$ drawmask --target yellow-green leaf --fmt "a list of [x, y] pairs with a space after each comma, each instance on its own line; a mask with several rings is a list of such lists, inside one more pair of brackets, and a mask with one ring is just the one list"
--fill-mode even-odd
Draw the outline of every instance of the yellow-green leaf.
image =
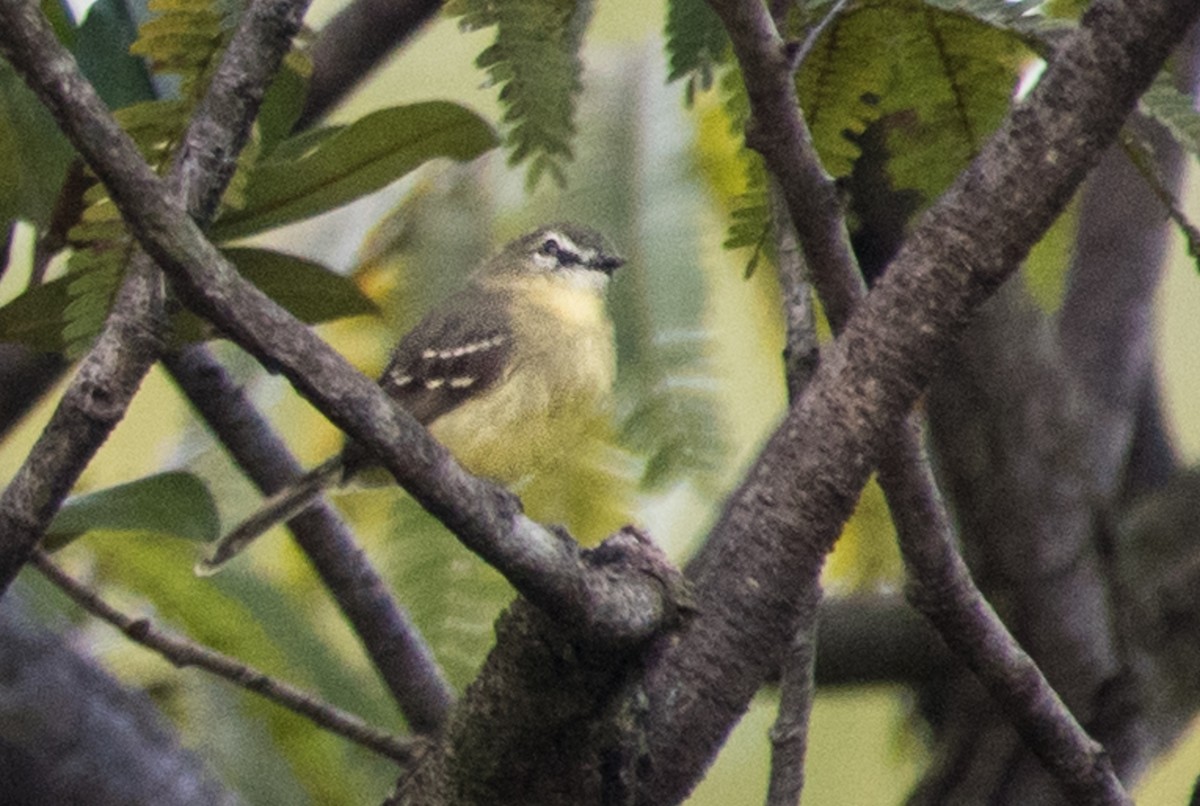
[[446, 102], [429, 102], [375, 111], [322, 141], [296, 160], [270, 159], [254, 167], [247, 184], [245, 207], [228, 211], [215, 225], [212, 234], [215, 241], [242, 237], [328, 211], [388, 185], [432, 158], [443, 157], [466, 162], [498, 144], [497, 139], [489, 125], [468, 109]]
[[219, 519], [211, 494], [203, 482], [190, 473], [175, 471], [156, 475], [97, 491], [68, 500], [48, 528], [44, 546], [52, 551], [59, 548], [88, 531], [150, 532], [198, 541], [213, 540], [219, 532]]

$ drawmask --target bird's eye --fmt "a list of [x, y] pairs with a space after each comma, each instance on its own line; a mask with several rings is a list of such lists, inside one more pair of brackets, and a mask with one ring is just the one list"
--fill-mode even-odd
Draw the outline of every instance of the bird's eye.
[[552, 238], [548, 238], [541, 245], [538, 251], [542, 254], [553, 258], [557, 261], [558, 265], [563, 267], [576, 265], [581, 262], [581, 258], [569, 249], [564, 247], [556, 240]]

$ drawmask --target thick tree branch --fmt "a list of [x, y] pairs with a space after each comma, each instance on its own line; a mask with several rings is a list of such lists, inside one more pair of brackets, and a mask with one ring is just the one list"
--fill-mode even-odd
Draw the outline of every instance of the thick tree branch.
[[[26, 7], [17, 0], [0, 0], [0, 45], [50, 109], [63, 130], [107, 187], [134, 235], [170, 277], [186, 302], [263, 362], [277, 368], [332, 421], [373, 452], [404, 487], [471, 549], [502, 572], [521, 593], [590, 640], [617, 645], [638, 644], [654, 634], [676, 614], [675, 592], [661, 578], [637, 572], [611, 575], [585, 561], [575, 543], [525, 517], [515, 496], [500, 487], [469, 475], [415, 420], [344, 359], [239, 274], [207, 240], [138, 155], [136, 148], [119, 128], [40, 16], [18, 13]], [[631, 567], [639, 567], [639, 557], [630, 557]], [[648, 554], [645, 562], [658, 562]]]
[[[640, 698], [622, 694], [639, 686], [644, 645], [597, 644], [547, 611], [518, 598], [496, 623], [496, 644], [453, 715], [445, 741], [402, 781], [388, 804], [422, 806], [465, 803], [558, 806], [594, 803], [629, 803], [632, 796], [644, 730], [645, 708]], [[639, 550], [628, 544], [645, 543], [646, 537], [628, 527], [585, 556], [590, 564], [617, 577], [630, 571], [677, 580], [678, 574], [652, 545]]]
[[[413, 731], [420, 733], [439, 733], [444, 724], [454, 697], [426, 643], [331, 506], [322, 502], [295, 516], [288, 524], [299, 546], [304, 551], [359, 638]], [[164, 355], [164, 365], [231, 455], [264, 493], [271, 494], [304, 472], [270, 426], [205, 347], [196, 344], [177, 354]]]
[[[727, 507], [702, 555], [689, 570], [696, 584], [700, 615], [686, 626], [649, 674], [651, 712], [648, 751], [656, 762], [639, 795], [640, 803], [674, 803], [688, 791], [772, 664], [796, 623], [796, 591], [813, 589], [822, 562], [881, 452], [930, 378], [933, 369], [976, 308], [1011, 272], [1060, 211], [1198, 10], [1188, 0], [1101, 2], [1092, 5], [1079, 29], [1066, 38], [1039, 83], [958, 181], [924, 218], [873, 293], [855, 310], [801, 400], [794, 406]], [[745, 74], [779, 75], [786, 54], [757, 3], [714, 2], [730, 33]], [[1075, 750], [1050, 760], [1079, 799], [1124, 802], [1124, 796], [1097, 748], [1076, 733], [1049, 744]], [[794, 94], [772, 82], [766, 89], [749, 84], [753, 108], [794, 111]], [[790, 132], [759, 119], [755, 132], [757, 145]], [[780, 176], [785, 193], [798, 192], [791, 176]], [[818, 181], [816, 203], [834, 203]], [[818, 242], [839, 250], [840, 232]], [[1031, 665], [1019, 675], [1023, 685], [1032, 684]]]
[[[105, 328], [82, 364], [36, 447], [0, 499], [0, 594], [5, 590], [28, 557], [75, 480], [124, 413], [142, 378], [160, 352], [162, 279], [150, 261], [138, 255], [117, 297]], [[237, 154], [245, 141], [265, 88], [297, 30], [306, 4], [260, 1], [249, 7], [199, 109], [188, 128], [166, 184], [153, 175], [135, 150], [123, 155], [124, 163], [106, 163], [107, 173], [126, 171], [131, 180], [120, 191], [135, 197], [154, 186], [162, 203], [181, 216], [191, 213], [202, 221], [210, 218], [234, 168]], [[128, 142], [70, 56], [55, 38], [36, 4], [17, 0], [1, 0], [0, 5], [0, 50], [60, 120], [71, 116], [80, 153], [118, 153]]]
[[[924, 452], [916, 422], [910, 418], [901, 423], [880, 458], [879, 478], [895, 522], [909, 577], [908, 595], [915, 606], [932, 620], [947, 641], [1005, 706], [1026, 740], [1069, 787], [1088, 788], [1105, 761], [1028, 657], [1022, 651], [976, 588], [957, 552], [953, 530]], [[781, 180], [791, 214], [813, 267], [814, 279], [835, 331], [844, 329], [847, 316], [866, 294], [848, 245], [848, 238], [830, 180], [824, 176], [795, 103], [790, 65], [764, 48], [773, 40], [776, 54], [786, 50], [763, 13], [755, 19], [759, 36], [733, 39], [750, 94], [753, 117], [748, 139], [763, 155], [769, 169]], [[1120, 788], [1110, 770], [1102, 773], [1113, 798], [1121, 798]]]
[[67, 638], [51, 633], [22, 616], [19, 596], [8, 596], [0, 607], [0, 724], [4, 725], [0, 748], [0, 786], [5, 803], [50, 806], [85, 803], [89, 806], [236, 806], [242, 801], [221, 785], [195, 754], [185, 749], [149, 697], [118, 685], [98, 664], [82, 656]]

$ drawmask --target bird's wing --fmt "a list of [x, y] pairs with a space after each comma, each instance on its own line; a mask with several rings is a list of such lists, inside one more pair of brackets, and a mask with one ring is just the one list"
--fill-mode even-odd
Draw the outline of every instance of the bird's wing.
[[434, 309], [401, 340], [380, 380], [380, 385], [419, 421], [426, 425], [502, 381], [508, 372], [513, 349], [513, 333], [507, 301], [499, 291], [486, 292], [469, 286], [446, 303]]

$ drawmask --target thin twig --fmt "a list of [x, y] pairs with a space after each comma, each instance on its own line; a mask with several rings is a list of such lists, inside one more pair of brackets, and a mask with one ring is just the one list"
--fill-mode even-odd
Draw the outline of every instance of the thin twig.
[[816, 691], [814, 673], [817, 644], [815, 631], [802, 632], [798, 631], [788, 647], [781, 667], [780, 684], [780, 702], [777, 717], [770, 731], [771, 749], [771, 769], [766, 802], [767, 806], [795, 806], [800, 803], [805, 777], [805, 762], [811, 710]]
[[192, 666], [209, 672], [305, 717], [314, 723], [375, 752], [403, 764], [411, 763], [419, 751], [418, 743], [397, 737], [372, 727], [361, 718], [323, 702], [318, 698], [291, 685], [274, 679], [262, 672], [229, 656], [185, 638], [169, 634], [156, 627], [148, 618], [130, 616], [109, 605], [98, 594], [63, 571], [40, 549], [35, 549], [30, 559], [31, 564], [78, 605], [96, 617], [113, 625], [131, 640], [159, 654], [174, 665], [181, 668]]
[[[798, 627], [782, 657], [780, 677], [780, 699], [776, 720], [771, 730], [772, 754], [767, 806], [787, 806], [799, 803], [805, 777], [804, 770], [809, 722], [816, 688], [814, 678], [817, 632], [817, 621], [813, 614], [820, 600], [820, 591], [814, 589], [801, 607], [806, 612], [797, 619]], [[811, 379], [820, 358], [811, 285], [808, 281], [807, 268], [782, 196], [773, 185], [771, 196], [776, 259], [784, 306], [785, 332], [784, 365], [789, 402], [798, 400]]]
[[[319, 502], [287, 523], [299, 546], [305, 552], [362, 643], [414, 732], [432, 734], [441, 731], [455, 698], [428, 646], [332, 507]], [[177, 354], [164, 355], [163, 363], [198, 412], [236, 461], [264, 493], [270, 494], [301, 474], [301, 468], [271, 427], [206, 347], [194, 345]]]
[[841, 12], [850, 0], [838, 0], [822, 19], [808, 33], [804, 41], [791, 55], [792, 72], [800, 70], [803, 64], [812, 51], [821, 35]]

